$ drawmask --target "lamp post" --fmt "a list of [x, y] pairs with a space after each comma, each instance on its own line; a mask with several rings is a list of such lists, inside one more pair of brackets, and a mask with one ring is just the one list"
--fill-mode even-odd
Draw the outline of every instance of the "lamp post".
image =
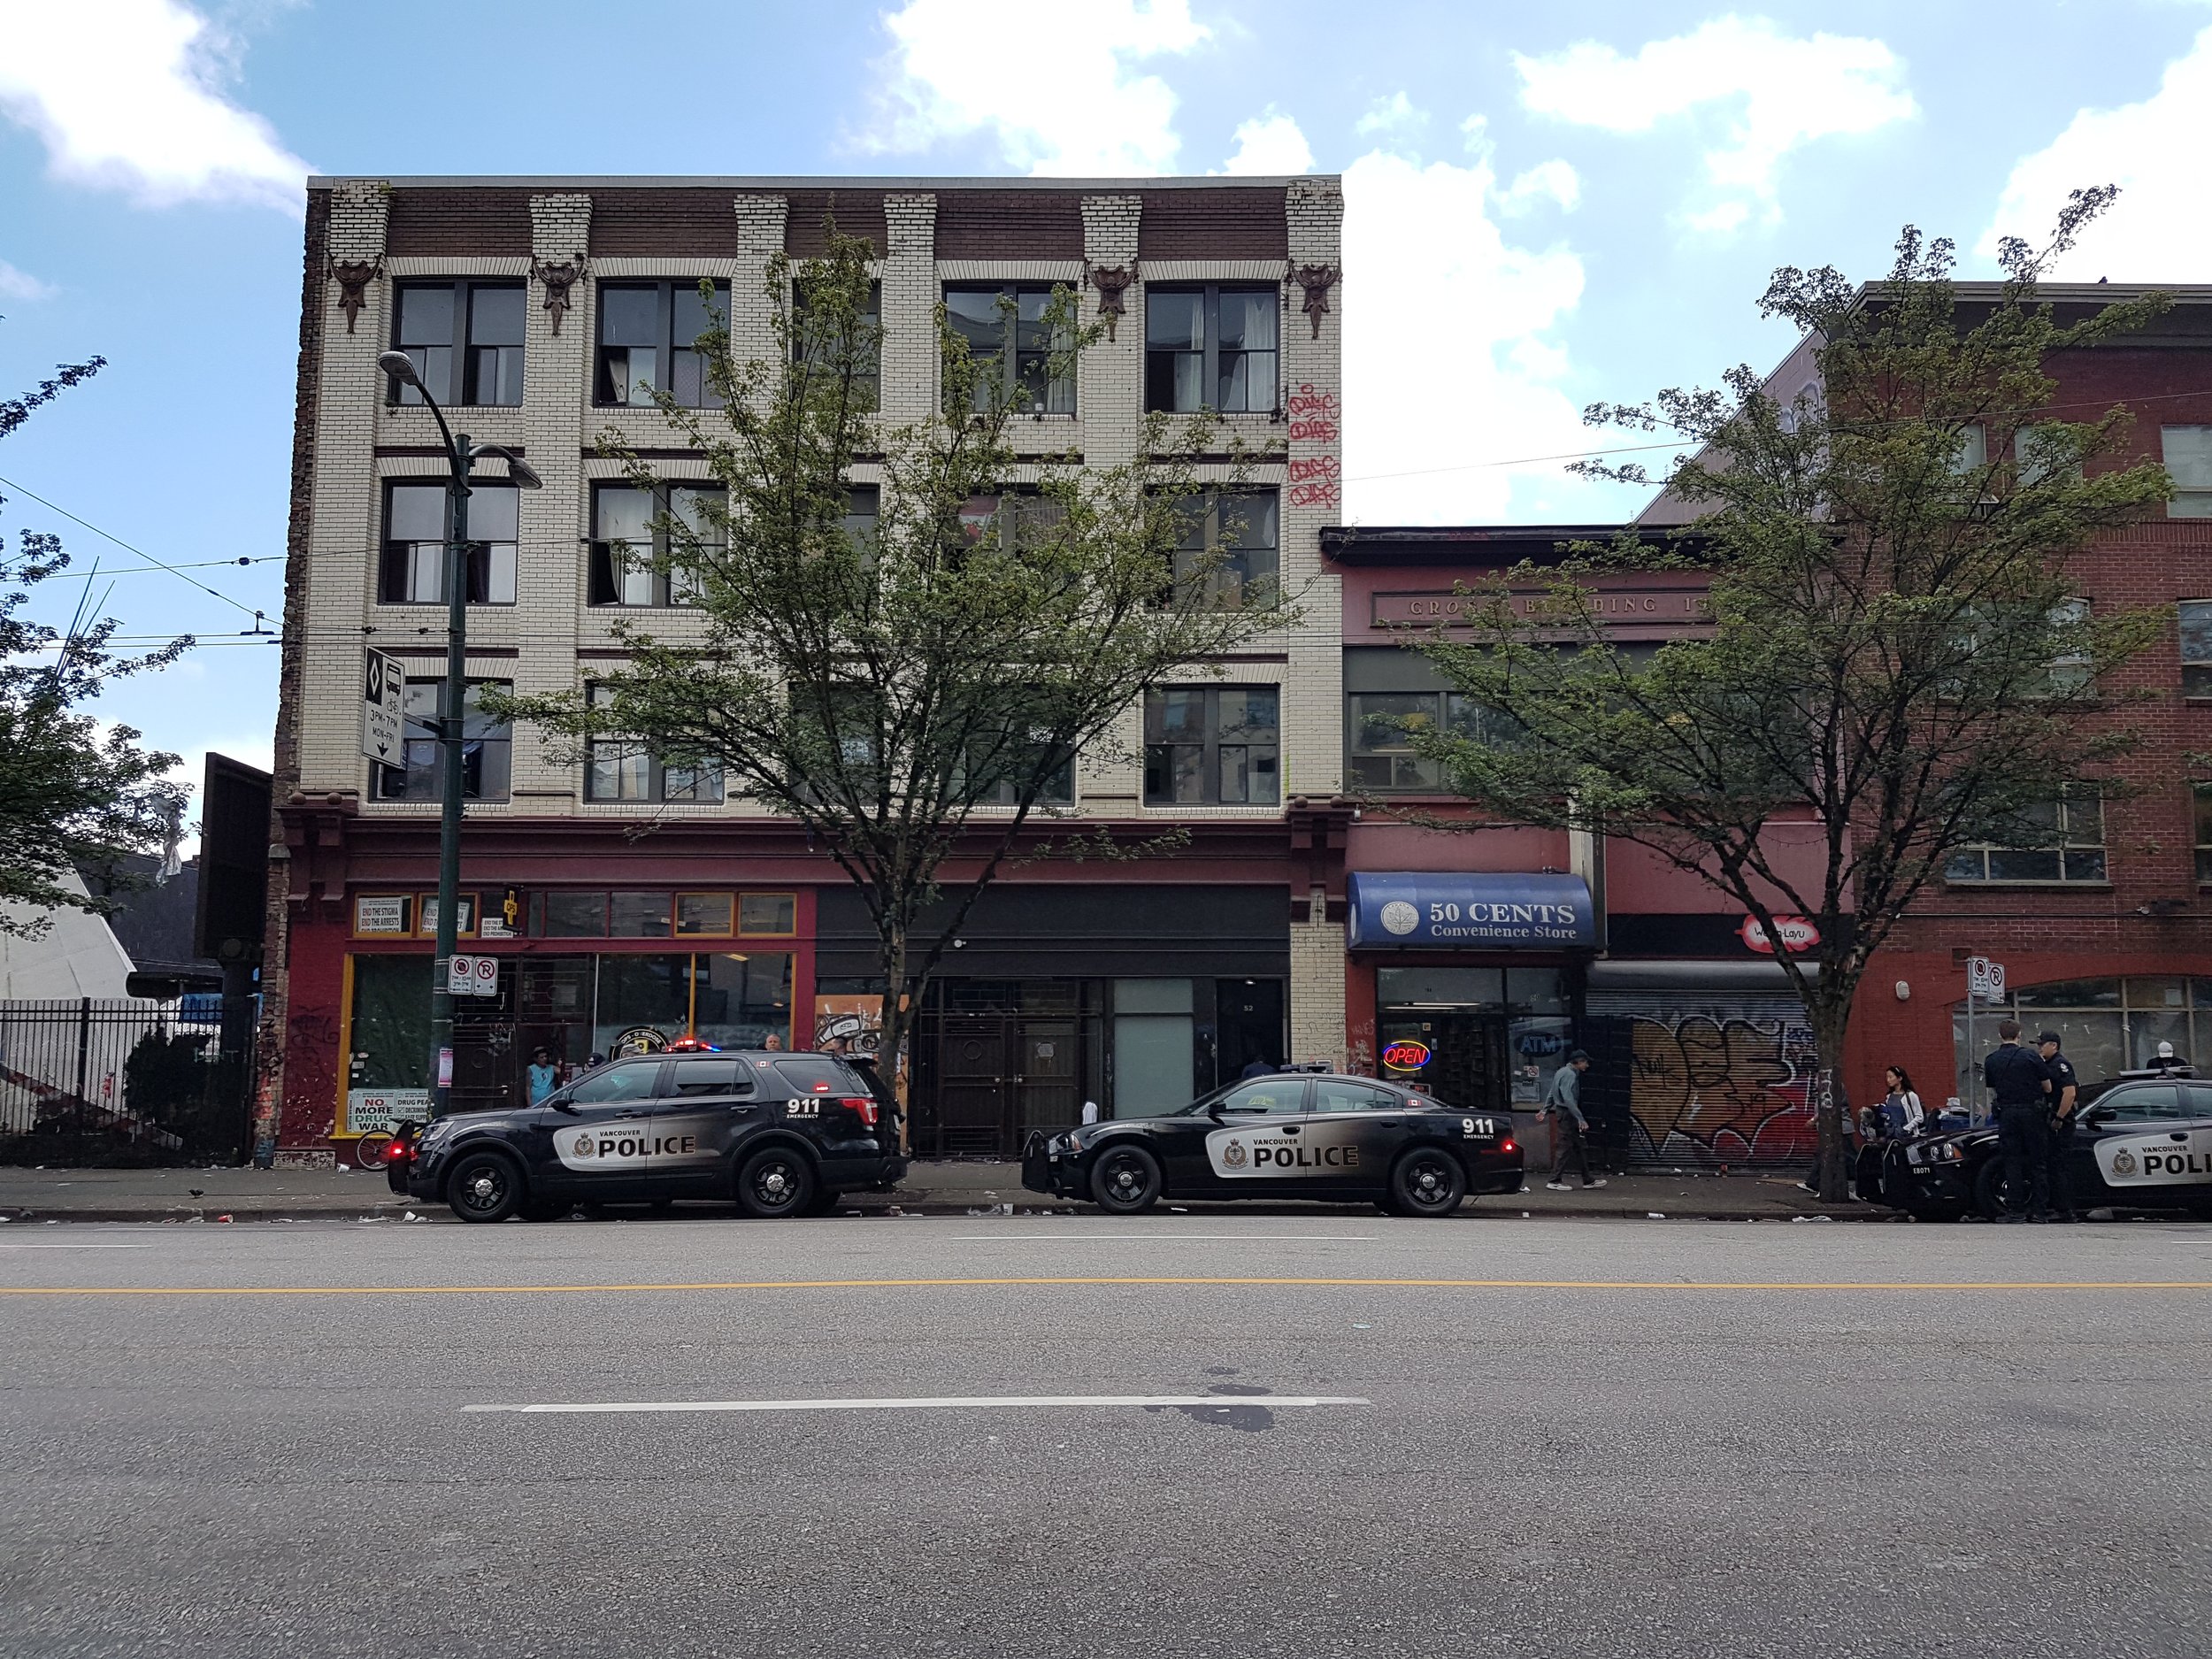
[[405, 352], [392, 349], [379, 356], [378, 369], [394, 381], [416, 388], [434, 418], [442, 438], [449, 467], [443, 577], [448, 611], [447, 664], [437, 725], [441, 746], [441, 842], [431, 1018], [432, 1115], [442, 1118], [449, 1110], [452, 1075], [453, 1000], [447, 985], [457, 934], [458, 871], [463, 803], [467, 589], [465, 559], [469, 480], [477, 459], [493, 455], [507, 461], [509, 477], [519, 488], [538, 489], [542, 480], [522, 459], [500, 445], [472, 445], [467, 434], [453, 434], [440, 407]]

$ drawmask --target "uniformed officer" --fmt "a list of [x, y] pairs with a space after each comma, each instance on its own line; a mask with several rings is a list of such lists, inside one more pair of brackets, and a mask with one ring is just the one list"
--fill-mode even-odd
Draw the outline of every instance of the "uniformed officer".
[[2002, 1219], [2013, 1222], [2043, 1218], [2047, 1206], [2047, 1171], [2049, 1136], [2047, 1083], [2049, 1075], [2040, 1057], [2020, 1044], [2021, 1026], [2009, 1018], [2000, 1025], [2001, 1046], [1985, 1058], [1985, 1081], [1993, 1096], [2011, 1206]]
[[2047, 1074], [2050, 1133], [2047, 1159], [2050, 1211], [2058, 1221], [2072, 1221], [2077, 1217], [2069, 1171], [2069, 1157], [2075, 1128], [2074, 1113], [2078, 1097], [2078, 1078], [2070, 1060], [2062, 1054], [2061, 1034], [2047, 1029], [2039, 1035], [2039, 1049]]

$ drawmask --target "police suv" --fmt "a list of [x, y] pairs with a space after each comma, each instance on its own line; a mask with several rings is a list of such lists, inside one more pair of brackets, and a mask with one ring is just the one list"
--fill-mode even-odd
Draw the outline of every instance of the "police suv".
[[[2212, 1082], [2166, 1077], [2122, 1078], [2074, 1112], [2076, 1129], [2058, 1141], [2054, 1155], [2068, 1183], [2075, 1210], [2100, 1208], [2185, 1210], [2212, 1220]], [[1884, 1159], [1878, 1190], [1862, 1194], [1928, 1220], [1955, 1219], [1972, 1210], [1994, 1219], [2024, 1209], [2025, 1195], [2013, 1194], [1993, 1125], [1893, 1146]]]
[[820, 1211], [846, 1189], [891, 1187], [904, 1173], [894, 1106], [871, 1078], [836, 1056], [811, 1053], [708, 1051], [626, 1058], [601, 1066], [529, 1107], [447, 1115], [393, 1148], [389, 1184], [420, 1200], [446, 1202], [465, 1222], [557, 1219], [580, 1203], [668, 1202], [679, 1198], [732, 1199], [747, 1216], [771, 1219]]
[[1438, 1218], [1454, 1212], [1467, 1194], [1516, 1192], [1523, 1182], [1523, 1157], [1508, 1116], [1460, 1110], [1421, 1092], [1370, 1078], [1287, 1071], [1229, 1085], [1167, 1116], [1103, 1122], [1054, 1134], [1033, 1133], [1025, 1148], [1023, 1182], [1030, 1190], [1094, 1202], [1111, 1214], [1137, 1214], [1165, 1198], [1218, 1200], [1297, 1198], [1376, 1202], [1402, 1216]]

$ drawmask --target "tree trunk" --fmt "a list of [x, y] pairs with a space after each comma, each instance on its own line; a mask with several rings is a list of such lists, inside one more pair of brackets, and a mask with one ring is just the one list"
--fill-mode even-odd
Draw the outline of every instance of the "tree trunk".
[[1819, 1154], [1816, 1186], [1823, 1202], [1844, 1202], [1852, 1196], [1849, 1143], [1846, 1130], [1850, 1107], [1848, 1088], [1844, 1081], [1841, 1064], [1849, 1013], [1848, 1001], [1839, 1003], [1824, 996], [1814, 1014], [1814, 1036], [1819, 1070], [1812, 1084], [1816, 1104]]
[[906, 1050], [909, 1029], [915, 1010], [907, 995], [907, 936], [904, 927], [894, 923], [881, 938], [879, 959], [884, 970], [884, 987], [879, 1006], [877, 1072], [898, 1102], [900, 1116], [900, 1152], [907, 1152], [910, 1143], [908, 1079], [899, 1063]]

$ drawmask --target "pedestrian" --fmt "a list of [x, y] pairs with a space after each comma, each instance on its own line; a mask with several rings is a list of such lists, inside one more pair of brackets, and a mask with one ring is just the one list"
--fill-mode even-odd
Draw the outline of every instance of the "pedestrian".
[[2187, 1071], [2189, 1068], [2186, 1060], [2177, 1054], [2172, 1043], [2168, 1041], [2162, 1041], [2157, 1044], [2154, 1056], [2147, 1068], [2163, 1076], [2170, 1076]]
[[764, 1051], [772, 1052], [780, 1051], [784, 1048], [784, 1043], [780, 1034], [771, 1031], [765, 1037], [763, 1043]]
[[1999, 1145], [2008, 1191], [2006, 1222], [2047, 1219], [2048, 1199], [2048, 1072], [2039, 1056], [2021, 1046], [2019, 1023], [2008, 1018], [1998, 1026], [2001, 1044], [1985, 1059], [1984, 1081], [1993, 1095], [1999, 1130]]
[[1891, 1064], [1885, 1072], [1886, 1093], [1879, 1107], [1883, 1120], [1885, 1138], [1898, 1139], [1919, 1135], [1924, 1127], [1926, 1116], [1922, 1101], [1914, 1089], [1905, 1067]]
[[2047, 1154], [2050, 1210], [2056, 1219], [2068, 1223], [2077, 1219], [2069, 1164], [2076, 1125], [2073, 1114], [2078, 1102], [2078, 1078], [2074, 1067], [2063, 1053], [2061, 1033], [2047, 1029], [2038, 1035], [2039, 1052], [2047, 1072], [2049, 1141]]
[[1570, 1157], [1575, 1162], [1585, 1189], [1606, 1186], [1606, 1179], [1591, 1177], [1585, 1137], [1588, 1125], [1579, 1103], [1580, 1080], [1591, 1064], [1587, 1053], [1578, 1048], [1571, 1050], [1553, 1077], [1538, 1113], [1550, 1121], [1555, 1156], [1547, 1188], [1560, 1191], [1571, 1190], [1564, 1179]]
[[1243, 1069], [1240, 1074], [1240, 1081], [1272, 1074], [1279, 1070], [1277, 1064], [1262, 1054], [1254, 1057]]
[[553, 1093], [559, 1084], [559, 1071], [549, 1048], [541, 1046], [534, 1050], [532, 1061], [526, 1071], [528, 1102], [534, 1105], [541, 1102]]

